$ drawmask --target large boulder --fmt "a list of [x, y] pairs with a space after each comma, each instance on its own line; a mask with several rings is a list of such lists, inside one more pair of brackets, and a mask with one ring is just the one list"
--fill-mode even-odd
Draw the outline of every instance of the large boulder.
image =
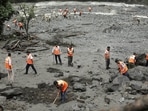
[[136, 65], [138, 65], [145, 66], [146, 62], [145, 58], [145, 54], [137, 54], [136, 59]]
[[136, 66], [138, 67], [133, 68], [128, 71], [129, 73], [130, 78], [133, 80], [139, 81], [143, 81], [148, 80], [148, 75], [147, 71], [148, 73], [148, 68], [146, 67], [140, 66]]

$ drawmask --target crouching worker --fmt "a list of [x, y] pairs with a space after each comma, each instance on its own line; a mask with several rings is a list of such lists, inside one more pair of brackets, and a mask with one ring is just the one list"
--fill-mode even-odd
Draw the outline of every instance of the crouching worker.
[[59, 89], [58, 95], [59, 93], [61, 95], [61, 99], [60, 99], [62, 103], [65, 102], [66, 92], [68, 87], [68, 83], [66, 81], [62, 80], [57, 80], [56, 82], [55, 80], [53, 84], [58, 88], [56, 89]]
[[132, 53], [134, 54], [130, 56], [128, 60], [128, 68], [131, 69], [129, 68], [134, 68], [136, 63], [136, 53]]
[[130, 79], [128, 72], [128, 67], [127, 66], [123, 61], [116, 59], [115, 62], [117, 63], [118, 69], [121, 74], [122, 75], [127, 76], [131, 81], [131, 77]]

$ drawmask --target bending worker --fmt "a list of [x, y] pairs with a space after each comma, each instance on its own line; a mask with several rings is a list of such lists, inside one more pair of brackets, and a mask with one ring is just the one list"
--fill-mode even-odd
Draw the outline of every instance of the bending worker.
[[130, 56], [128, 60], [128, 68], [134, 68], [135, 67], [136, 59], [136, 53], [132, 53], [134, 54]]
[[73, 66], [73, 62], [72, 64], [73, 59], [74, 49], [71, 44], [67, 49], [68, 61], [68, 66]]
[[117, 63], [118, 69], [121, 74], [122, 75], [127, 76], [131, 81], [131, 77], [130, 79], [128, 72], [128, 67], [127, 66], [123, 61], [116, 59], [115, 62]]
[[60, 98], [61, 102], [64, 102], [65, 100], [66, 92], [68, 87], [68, 83], [66, 81], [62, 80], [57, 80], [56, 82], [55, 80], [53, 84], [57, 87], [58, 90], [59, 88], [58, 96], [60, 93], [61, 96], [61, 100]]

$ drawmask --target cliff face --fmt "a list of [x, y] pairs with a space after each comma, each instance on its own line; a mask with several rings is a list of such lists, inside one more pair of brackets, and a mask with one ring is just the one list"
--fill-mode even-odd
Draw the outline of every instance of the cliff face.
[[[119, 2], [132, 3], [130, 4], [134, 3], [143, 4], [147, 4], [148, 6], [148, 0], [94, 0], [92, 1], [105, 2]], [[30, 2], [30, 0], [9, 0], [14, 3], [26, 2]], [[52, 1], [50, 0], [31, 0], [31, 2], [37, 2], [48, 1]], [[75, 1], [89, 1], [87, 0], [72, 0]], [[63, 1], [70, 1], [68, 0], [62, 0]], [[57, 0], [57, 1], [61, 1], [61, 0]]]

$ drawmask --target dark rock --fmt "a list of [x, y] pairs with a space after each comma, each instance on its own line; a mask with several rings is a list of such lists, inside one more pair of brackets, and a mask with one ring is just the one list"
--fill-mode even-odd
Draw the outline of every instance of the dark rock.
[[2, 96], [6, 96], [8, 98], [6, 99], [13, 98], [14, 96], [18, 96], [22, 94], [23, 93], [21, 89], [19, 88], [13, 88], [15, 89], [10, 89], [0, 92], [0, 93]]
[[145, 58], [145, 54], [137, 54], [136, 59], [136, 65], [138, 65], [145, 66], [146, 62]]
[[[136, 66], [138, 67], [133, 68], [128, 71], [129, 75], [132, 80], [141, 81], [145, 81], [146, 78], [147, 80], [147, 75], [148, 69], [145, 68], [141, 66]], [[145, 77], [145, 75], [146, 75], [146, 76]]]
[[104, 102], [108, 104], [110, 104], [110, 98], [109, 98], [105, 96], [104, 98]]
[[39, 89], [44, 88], [47, 86], [46, 83], [39, 83], [38, 86]]
[[78, 83], [76, 83], [73, 85], [73, 89], [74, 91], [78, 91], [82, 92], [86, 91], [86, 86], [82, 84]]
[[56, 74], [55, 73], [54, 77], [59, 77], [64, 76], [64, 73], [62, 72], [60, 72]]

